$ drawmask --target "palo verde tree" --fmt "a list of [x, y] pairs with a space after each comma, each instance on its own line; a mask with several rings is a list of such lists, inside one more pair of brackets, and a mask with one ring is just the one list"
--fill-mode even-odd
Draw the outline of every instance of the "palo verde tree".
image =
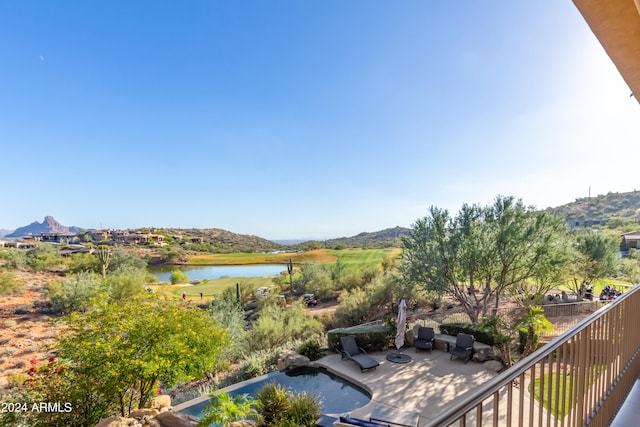
[[537, 212], [523, 205], [522, 201], [499, 196], [491, 206], [464, 205], [456, 217], [449, 216], [448, 211], [431, 207], [428, 215], [416, 221], [408, 235], [402, 238], [403, 253], [400, 269], [403, 280], [431, 291], [442, 293], [446, 290], [451, 291], [474, 323], [488, 311], [489, 303], [493, 301], [493, 308], [497, 310], [502, 295], [509, 288], [526, 282], [538, 274], [542, 265], [548, 264], [554, 255], [554, 248], [562, 235], [564, 228], [560, 221], [543, 212]]
[[568, 264], [568, 269], [569, 281], [574, 292], [581, 297], [585, 296], [585, 291], [587, 287], [592, 285], [594, 280], [600, 278], [607, 277], [615, 273], [618, 267], [619, 261], [619, 240], [617, 237], [588, 231], [573, 234], [570, 241], [570, 251], [572, 258], [572, 262]]
[[[76, 402], [71, 402], [80, 407], [97, 392], [122, 416], [127, 416], [131, 410], [146, 406], [160, 384], [170, 387], [180, 382], [194, 380], [212, 369], [222, 349], [228, 342], [227, 331], [220, 327], [214, 319], [201, 309], [155, 298], [136, 297], [116, 304], [98, 303], [93, 310], [84, 315], [74, 313], [66, 318], [66, 330], [56, 344], [61, 359], [68, 363], [69, 369], [82, 380], [78, 384], [87, 383], [87, 377], [94, 386], [90, 393], [80, 396], [75, 393]], [[100, 416], [113, 415], [105, 413]]]

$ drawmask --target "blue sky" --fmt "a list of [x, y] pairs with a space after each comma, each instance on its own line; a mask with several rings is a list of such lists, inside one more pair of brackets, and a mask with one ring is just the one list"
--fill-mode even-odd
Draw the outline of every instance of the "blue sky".
[[489, 204], [497, 195], [513, 195], [536, 207], [558, 206], [589, 195], [636, 190], [635, 178], [625, 159], [639, 158], [640, 106], [571, 1], [543, 0], [536, 2], [334, 1], [208, 1], [162, 2], [154, 1], [66, 2], [0, 0], [0, 148], [2, 175], [0, 228], [13, 229], [52, 214], [62, 224], [94, 228], [178, 227], [217, 228], [274, 239], [337, 237], [411, 224], [433, 205], [457, 211], [463, 203]]

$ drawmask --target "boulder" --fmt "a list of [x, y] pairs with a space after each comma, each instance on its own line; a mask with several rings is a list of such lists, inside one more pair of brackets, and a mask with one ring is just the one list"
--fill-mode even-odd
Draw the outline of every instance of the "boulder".
[[168, 395], [160, 395], [153, 397], [151, 400], [150, 407], [154, 409], [160, 409], [164, 407], [168, 407], [167, 408], [171, 406], [171, 397]]
[[100, 420], [98, 424], [94, 427], [132, 427], [141, 425], [136, 419], [130, 418], [125, 418], [117, 416], [113, 416], [105, 419]]
[[154, 417], [158, 415], [160, 413], [158, 409], [152, 408], [142, 408], [144, 409], [139, 409], [132, 411], [129, 415], [130, 417], [135, 418], [141, 418], [146, 416], [149, 417]]
[[502, 363], [500, 361], [494, 360], [490, 360], [483, 363], [483, 367], [490, 371], [499, 372], [504, 368]]
[[482, 348], [474, 351], [473, 360], [476, 362], [480, 363], [493, 360], [494, 359], [493, 355], [494, 351], [493, 348], [489, 347], [490, 348]]
[[308, 357], [301, 355], [291, 350], [286, 350], [280, 353], [277, 363], [278, 370], [283, 370], [289, 368], [293, 368], [307, 366], [309, 365], [310, 361]]
[[161, 413], [152, 419], [156, 423], [150, 425], [156, 425], [159, 427], [196, 427], [199, 421], [196, 417], [186, 414], [178, 412], [169, 411]]

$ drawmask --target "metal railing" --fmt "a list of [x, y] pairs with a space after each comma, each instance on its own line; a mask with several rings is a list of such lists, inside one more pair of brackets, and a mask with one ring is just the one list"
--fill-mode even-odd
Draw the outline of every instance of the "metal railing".
[[608, 426], [640, 374], [640, 286], [630, 291], [582, 321], [546, 345], [490, 381], [449, 403], [447, 409], [426, 425], [437, 427], [454, 425], [471, 426]]

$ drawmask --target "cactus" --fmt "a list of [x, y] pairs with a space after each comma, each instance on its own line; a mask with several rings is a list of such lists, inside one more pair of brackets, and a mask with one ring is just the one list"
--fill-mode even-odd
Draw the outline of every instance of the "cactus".
[[109, 248], [105, 245], [100, 245], [99, 248], [98, 253], [98, 257], [101, 263], [102, 270], [102, 274], [103, 278], [106, 278], [106, 272], [110, 262], [111, 256], [111, 252]]
[[293, 285], [292, 281], [293, 267], [292, 259], [291, 257], [287, 266], [288, 273], [290, 277], [290, 289], [292, 293], [293, 291]]

